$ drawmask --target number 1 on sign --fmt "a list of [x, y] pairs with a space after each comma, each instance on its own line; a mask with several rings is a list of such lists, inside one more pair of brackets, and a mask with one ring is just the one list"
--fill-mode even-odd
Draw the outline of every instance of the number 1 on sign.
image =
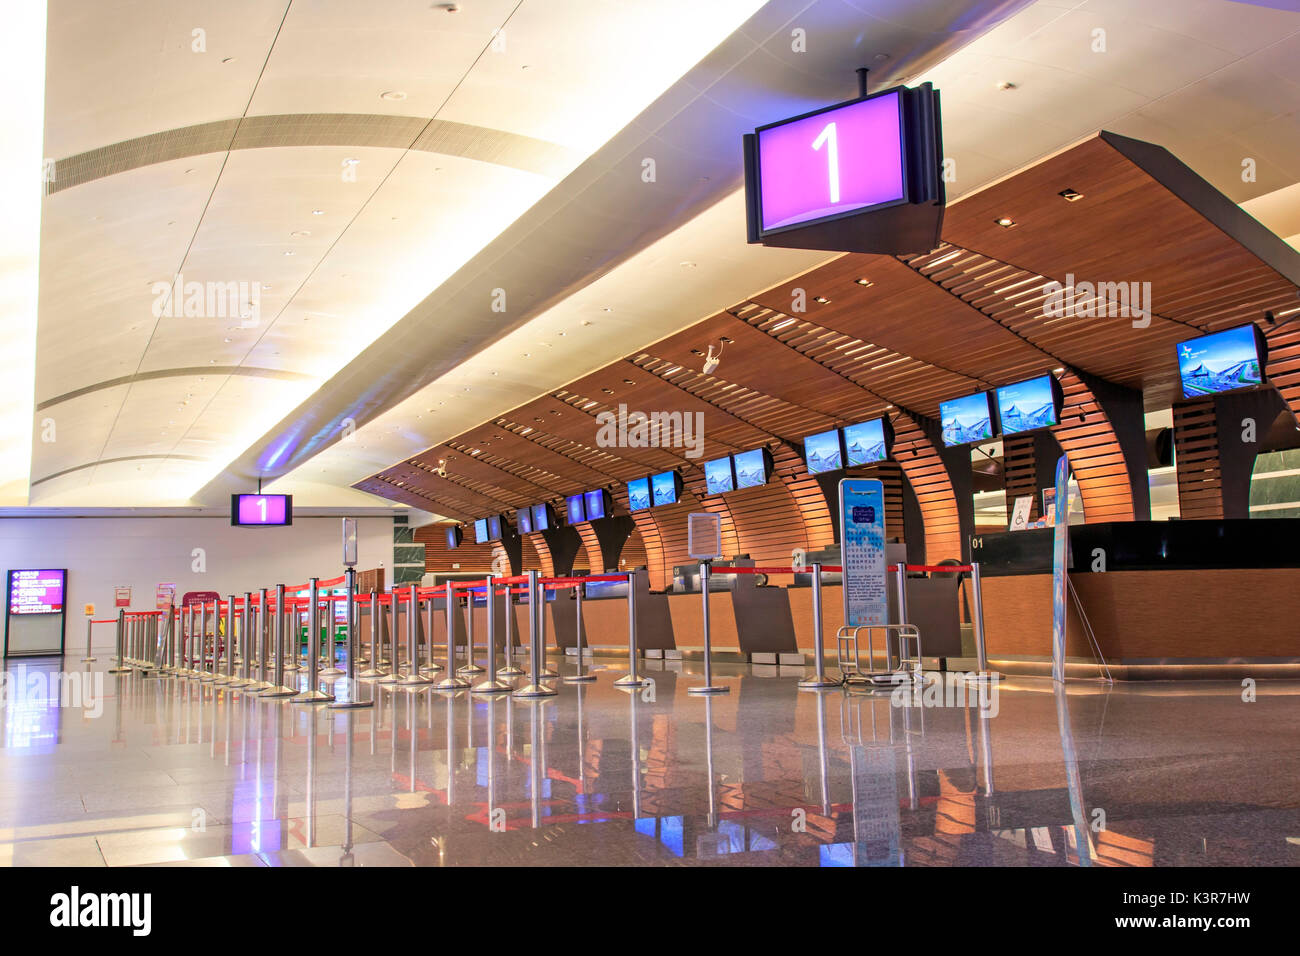
[[267, 519], [267, 506], [265, 498], [258, 498], [258, 505], [260, 509], [260, 520], [264, 523]]
[[836, 122], [831, 122], [826, 125], [811, 145], [814, 150], [820, 151], [823, 144], [827, 145], [829, 196], [831, 203], [839, 203], [840, 196], [838, 152]]

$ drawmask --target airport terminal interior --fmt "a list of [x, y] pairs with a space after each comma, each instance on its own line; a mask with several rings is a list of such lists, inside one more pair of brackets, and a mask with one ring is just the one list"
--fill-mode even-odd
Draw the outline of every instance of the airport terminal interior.
[[28, 867], [793, 866], [828, 867], [1279, 867], [1300, 865], [1300, 3], [1290, 0], [270, 0], [31, 0], [6, 10], [0, 67], [8, 82], [1, 159], [0, 556], [7, 582], [0, 702], [0, 864]]

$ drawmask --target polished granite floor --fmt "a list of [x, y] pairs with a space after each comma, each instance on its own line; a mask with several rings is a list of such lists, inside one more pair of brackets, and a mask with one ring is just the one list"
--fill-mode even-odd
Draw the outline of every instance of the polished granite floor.
[[8, 662], [0, 731], [0, 863], [12, 865], [582, 865], [1029, 866], [1298, 865], [1300, 857], [1300, 685], [1262, 683], [1250, 702], [1237, 684], [1196, 682], [1107, 685], [1079, 681], [1060, 694], [1047, 679], [1009, 679], [983, 705], [939, 684], [918, 697], [797, 689], [801, 668], [718, 666], [714, 675], [731, 693], [711, 698], [687, 695], [701, 680], [696, 663], [646, 662], [653, 686], [630, 692], [613, 685], [627, 667], [597, 660], [594, 684], [555, 684], [559, 695], [537, 702], [362, 683], [358, 694], [376, 706], [353, 711], [264, 699], [189, 679], [106, 674], [104, 659], [59, 678], [56, 662]]

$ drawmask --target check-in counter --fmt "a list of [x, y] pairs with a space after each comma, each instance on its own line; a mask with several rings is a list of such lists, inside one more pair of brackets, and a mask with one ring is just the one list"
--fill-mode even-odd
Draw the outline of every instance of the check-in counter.
[[[724, 581], [725, 587], [711, 587], [709, 596], [711, 645], [714, 649], [734, 651], [745, 655], [795, 653], [797, 649], [795, 633], [787, 591], [779, 587], [758, 586], [756, 577], [751, 574], [726, 575], [724, 569], [719, 569], [712, 582]], [[703, 649], [703, 607], [697, 577], [693, 582], [694, 590], [666, 595], [677, 649]]]
[[[942, 575], [910, 576], [906, 579], [907, 617], [909, 623], [916, 625], [921, 636], [922, 652], [925, 658], [963, 657], [961, 624], [969, 617], [969, 584], [953, 576]], [[812, 610], [812, 587], [794, 586], [786, 590], [798, 648], [800, 652], [811, 653], [815, 645]], [[822, 589], [822, 626], [825, 653], [833, 656], [836, 652], [836, 633], [844, 622], [842, 586], [825, 584]], [[897, 590], [891, 573], [888, 588], [889, 620], [898, 621]], [[876, 653], [884, 654], [878, 640]], [[865, 635], [862, 648], [865, 654]]]
[[[1070, 578], [1104, 658], [1117, 678], [1230, 677], [1247, 674], [1300, 674], [1300, 519], [1242, 519], [1214, 521], [1125, 522], [1070, 526]], [[989, 660], [1007, 670], [1041, 670], [1051, 659], [1053, 528], [983, 535], [973, 538], [973, 557], [981, 563], [986, 644]], [[1067, 661], [1094, 663], [1097, 659], [1074, 601], [1067, 598]]]

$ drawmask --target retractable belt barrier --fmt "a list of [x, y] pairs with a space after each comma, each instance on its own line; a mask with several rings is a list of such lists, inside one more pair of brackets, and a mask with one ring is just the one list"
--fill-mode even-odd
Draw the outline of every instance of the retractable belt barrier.
[[[194, 602], [167, 610], [121, 611], [116, 619], [88, 619], [87, 660], [92, 660], [90, 635], [93, 624], [117, 623], [118, 648], [116, 673], [134, 669], [198, 678], [269, 698], [291, 696], [298, 702], [369, 706], [355, 697], [356, 678], [415, 686], [429, 685], [431, 675], [444, 667], [433, 659], [434, 598], [445, 598], [447, 615], [446, 674], [437, 687], [454, 691], [471, 685], [463, 676], [485, 672], [475, 661], [473, 604], [477, 596], [484, 595], [488, 626], [486, 679], [471, 688], [474, 693], [497, 693], [513, 689], [507, 678], [524, 674], [512, 662], [512, 620], [507, 619], [504, 667], [496, 664], [497, 594], [505, 597], [508, 617], [513, 618], [511, 595], [527, 595], [531, 666], [530, 683], [514, 692], [522, 698], [554, 695], [546, 683], [560, 676], [545, 668], [546, 592], [575, 590], [577, 672], [563, 679], [570, 683], [595, 679], [584, 669], [583, 584], [624, 583], [628, 586], [628, 673], [614, 682], [619, 687], [640, 687], [649, 682], [639, 674], [637, 631], [637, 579], [635, 573], [542, 577], [534, 569], [527, 574], [445, 582], [428, 588], [412, 584], [387, 593], [356, 594], [353, 569], [343, 576], [220, 599]], [[815, 675], [799, 682], [804, 689], [839, 685], [825, 676], [821, 594], [823, 573], [843, 573], [841, 565], [716, 567], [702, 564], [702, 594], [705, 641], [705, 684], [692, 692], [723, 692], [728, 688], [712, 686], [708, 578], [719, 575], [812, 575]], [[968, 565], [891, 565], [889, 571], [901, 576], [909, 572], [971, 574], [974, 585], [973, 620], [981, 673], [986, 670], [978, 564]], [[347, 671], [336, 668], [332, 639], [325, 668], [320, 659], [321, 612], [340, 602], [347, 608], [343, 625], [347, 647]], [[454, 616], [462, 593], [466, 598], [467, 662], [458, 669]], [[404, 676], [400, 674], [395, 623], [399, 607], [406, 613], [407, 642]], [[322, 686], [322, 679], [347, 675], [348, 702], [339, 701]], [[426, 664], [419, 662], [419, 613], [427, 600], [428, 626]], [[297, 617], [308, 617], [307, 663], [300, 664]], [[358, 658], [362, 610], [369, 625], [369, 660]], [[306, 670], [306, 686], [286, 680], [286, 672]], [[347, 593], [327, 596], [320, 590], [347, 583]], [[369, 663], [367, 671], [357, 674], [356, 663]], [[385, 633], [390, 657], [384, 658]]]

